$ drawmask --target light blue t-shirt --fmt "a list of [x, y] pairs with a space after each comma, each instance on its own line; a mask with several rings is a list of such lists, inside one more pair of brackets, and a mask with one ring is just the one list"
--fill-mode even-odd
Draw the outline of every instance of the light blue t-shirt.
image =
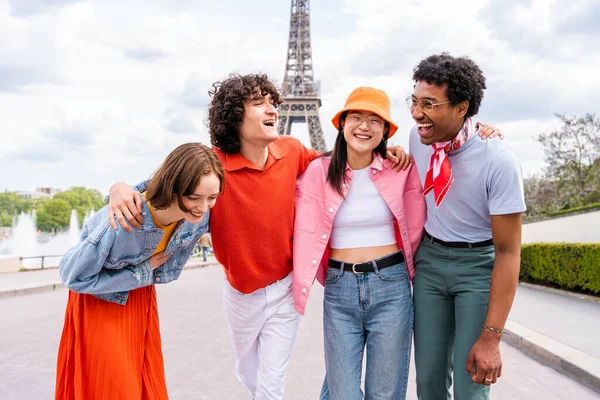
[[[475, 136], [460, 148], [448, 155], [454, 177], [454, 181], [439, 208], [435, 208], [435, 203], [433, 190], [426, 195], [427, 217], [425, 228], [429, 234], [444, 241], [477, 242], [491, 239], [491, 215], [500, 215], [521, 212], [526, 210], [521, 168], [513, 150], [498, 138], [483, 140]], [[422, 144], [415, 126], [410, 133], [410, 152], [414, 159], [423, 185], [428, 168], [430, 158], [433, 151], [432, 146]]]

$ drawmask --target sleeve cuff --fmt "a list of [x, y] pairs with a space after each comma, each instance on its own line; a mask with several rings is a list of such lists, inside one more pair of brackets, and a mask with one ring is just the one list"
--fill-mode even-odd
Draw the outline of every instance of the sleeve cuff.
[[136, 271], [136, 276], [140, 284], [140, 287], [144, 287], [149, 285], [153, 283], [154, 274], [148, 261], [147, 260], [138, 265], [138, 271]]

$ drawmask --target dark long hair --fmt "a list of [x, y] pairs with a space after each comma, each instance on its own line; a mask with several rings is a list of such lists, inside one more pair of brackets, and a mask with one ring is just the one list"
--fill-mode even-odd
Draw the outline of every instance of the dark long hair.
[[[336, 138], [333, 150], [324, 154], [323, 157], [331, 157], [331, 162], [328, 169], [327, 178], [327, 182], [344, 198], [344, 193], [342, 187], [343, 183], [348, 183], [348, 178], [345, 172], [347, 161], [347, 143], [344, 137], [343, 126], [342, 122], [346, 119], [347, 111], [340, 115], [338, 134]], [[375, 153], [381, 155], [385, 160], [386, 156], [388, 135], [389, 133], [389, 124], [386, 120], [385, 125], [383, 139], [373, 151]]]

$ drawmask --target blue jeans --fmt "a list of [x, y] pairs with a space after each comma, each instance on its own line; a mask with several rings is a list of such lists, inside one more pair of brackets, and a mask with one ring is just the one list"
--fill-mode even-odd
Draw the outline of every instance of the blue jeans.
[[209, 249], [209, 247], [204, 246], [202, 247], [203, 261], [207, 261], [207, 257]]
[[320, 398], [324, 400], [362, 400], [361, 379], [363, 355], [366, 345], [366, 371], [364, 400], [393, 400], [405, 398], [409, 371], [414, 313], [410, 284], [405, 262], [402, 263], [380, 270], [375, 266], [375, 272], [356, 274], [338, 269], [328, 268], [324, 296], [324, 341], [326, 376]]

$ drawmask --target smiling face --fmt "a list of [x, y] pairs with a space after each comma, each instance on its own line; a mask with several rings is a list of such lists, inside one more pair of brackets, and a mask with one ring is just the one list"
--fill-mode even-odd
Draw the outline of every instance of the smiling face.
[[343, 129], [344, 138], [347, 143], [348, 158], [368, 155], [372, 157], [372, 152], [381, 142], [386, 131], [385, 120], [373, 113], [364, 111], [349, 111], [345, 119], [341, 122]]
[[246, 143], [258, 147], [265, 147], [278, 138], [277, 128], [278, 116], [278, 112], [273, 103], [273, 99], [269, 93], [264, 96], [260, 96], [256, 98], [250, 97], [244, 101], [244, 114], [242, 122], [239, 129], [242, 146]]
[[182, 197], [182, 202], [189, 211], [188, 213], [180, 209], [176, 198], [171, 206], [179, 210], [180, 215], [180, 219], [184, 219], [191, 224], [198, 224], [201, 220], [206, 212], [216, 204], [217, 197], [220, 192], [220, 180], [214, 172], [208, 174], [202, 175], [200, 182], [192, 194], [188, 195]]
[[[457, 105], [449, 104], [446, 92], [447, 85], [439, 86], [421, 80], [416, 83], [412, 97], [413, 103], [418, 102], [419, 106], [411, 108], [411, 115], [417, 125], [420, 139], [423, 144], [430, 145], [436, 142], [443, 142], [451, 140], [457, 135], [464, 122], [466, 112], [468, 111], [468, 102], [462, 102]], [[435, 106], [431, 109], [424, 109], [420, 104], [422, 100], [429, 100], [434, 104], [443, 103], [447, 103]]]

